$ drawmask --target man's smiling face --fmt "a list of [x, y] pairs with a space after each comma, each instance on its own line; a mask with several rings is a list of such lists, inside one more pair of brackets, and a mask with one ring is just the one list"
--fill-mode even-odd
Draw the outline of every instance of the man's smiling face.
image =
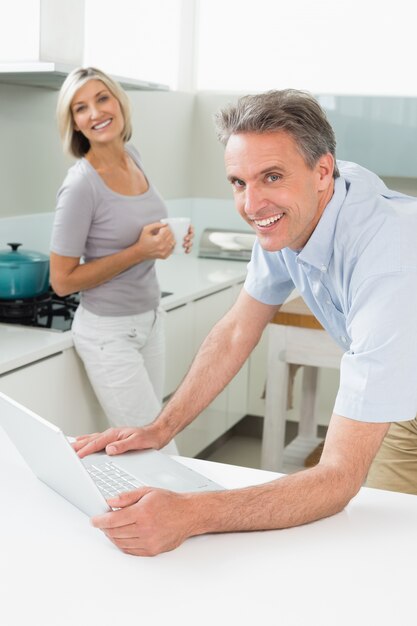
[[333, 193], [333, 158], [330, 154], [322, 155], [312, 169], [307, 165], [297, 145], [291, 135], [283, 131], [266, 133], [238, 133], [230, 136], [225, 151], [225, 162], [227, 177], [233, 187], [236, 206], [243, 219], [255, 230], [262, 248], [268, 251], [276, 251], [288, 247], [294, 250], [301, 249], [309, 239]]

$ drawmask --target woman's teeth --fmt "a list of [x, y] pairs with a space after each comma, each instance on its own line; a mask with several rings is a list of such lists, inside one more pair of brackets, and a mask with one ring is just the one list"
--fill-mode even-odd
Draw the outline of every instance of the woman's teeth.
[[107, 120], [94, 126], [93, 129], [95, 130], [99, 130], [105, 127], [111, 123], [111, 119], [110, 119], [108, 120]]
[[272, 224], [280, 220], [283, 215], [283, 213], [278, 215], [261, 220], [254, 220], [255, 224], [258, 226], [267, 226]]

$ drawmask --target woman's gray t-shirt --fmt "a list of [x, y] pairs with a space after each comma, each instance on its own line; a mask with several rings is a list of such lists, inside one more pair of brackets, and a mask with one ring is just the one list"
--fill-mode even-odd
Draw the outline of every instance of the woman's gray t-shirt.
[[[62, 256], [83, 257], [86, 262], [116, 253], [132, 245], [137, 241], [144, 226], [167, 216], [166, 206], [157, 191], [148, 179], [149, 189], [141, 195], [131, 196], [123, 195], [111, 190], [87, 160], [83, 157], [71, 167], [57, 195], [57, 204], [51, 242], [51, 251]], [[81, 293], [81, 304], [89, 311], [95, 314], [105, 316], [118, 316], [142, 313], [157, 308], [160, 298], [160, 291], [156, 276], [154, 259], [136, 264], [107, 282]], [[143, 170], [138, 152], [131, 146], [126, 146], [127, 151], [139, 168]]]

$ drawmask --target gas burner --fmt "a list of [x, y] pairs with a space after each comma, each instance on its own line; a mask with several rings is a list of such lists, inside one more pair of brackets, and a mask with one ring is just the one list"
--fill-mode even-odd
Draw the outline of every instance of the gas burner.
[[11, 300], [0, 300], [0, 321], [8, 323], [16, 323], [33, 326], [37, 325], [37, 320], [41, 315], [48, 316], [51, 310], [52, 300], [52, 295], [49, 292], [32, 298], [28, 298]]
[[0, 300], [0, 322], [11, 324], [21, 324], [21, 325], [65, 331], [70, 329], [75, 311], [79, 303], [79, 294], [60, 297], [50, 289], [47, 293], [33, 298], [10, 300]]
[[52, 298], [52, 304], [53, 316], [56, 318], [62, 318], [63, 320], [72, 322], [73, 317], [76, 310], [79, 304], [79, 299], [78, 294], [60, 297], [53, 293]]

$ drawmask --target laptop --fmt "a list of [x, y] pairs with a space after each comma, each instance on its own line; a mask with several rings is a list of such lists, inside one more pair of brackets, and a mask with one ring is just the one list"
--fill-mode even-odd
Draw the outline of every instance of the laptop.
[[224, 488], [204, 476], [176, 461], [166, 454], [155, 450], [130, 451], [116, 456], [109, 456], [104, 452], [95, 453], [84, 458], [80, 459], [70, 444], [69, 440], [59, 428], [4, 394], [0, 392], [0, 424], [37, 477], [60, 495], [91, 517], [111, 510], [105, 499], [113, 495], [142, 486], [158, 487], [178, 492], [194, 492], [223, 490]]

